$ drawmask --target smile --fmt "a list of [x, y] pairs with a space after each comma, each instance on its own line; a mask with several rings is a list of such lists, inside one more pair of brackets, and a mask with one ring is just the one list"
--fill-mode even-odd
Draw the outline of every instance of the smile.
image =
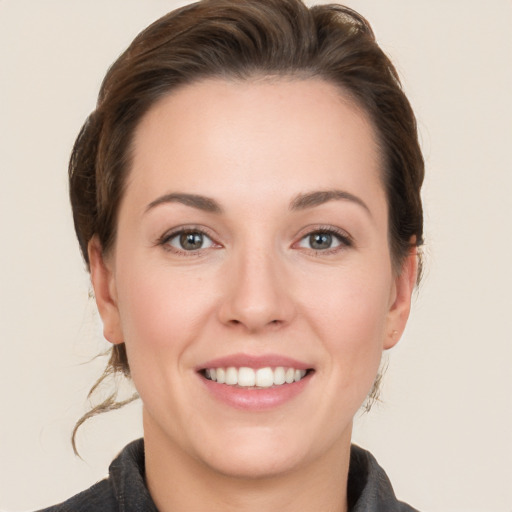
[[252, 412], [267, 411], [283, 405], [299, 396], [307, 389], [311, 387], [316, 369], [311, 363], [299, 360], [280, 354], [270, 354], [254, 355], [242, 353], [228, 355], [204, 362], [195, 369], [209, 395], [230, 407]]
[[298, 382], [306, 376], [308, 370], [282, 366], [274, 367], [265, 367], [256, 369], [248, 367], [223, 367], [209, 368], [204, 370], [203, 374], [206, 379], [222, 384], [230, 386], [250, 388], [259, 388], [263, 389]]

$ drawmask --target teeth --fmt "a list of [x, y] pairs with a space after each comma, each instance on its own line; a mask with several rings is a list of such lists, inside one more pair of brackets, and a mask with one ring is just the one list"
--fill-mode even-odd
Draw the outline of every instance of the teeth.
[[244, 387], [251, 387], [255, 386], [256, 382], [256, 372], [251, 368], [245, 367], [241, 367], [238, 371], [238, 385]]
[[286, 381], [285, 373], [285, 369], [282, 367], [276, 367], [273, 373], [273, 381], [275, 385], [281, 385], [285, 383]]
[[225, 372], [224, 368], [217, 368], [215, 371], [216, 375], [214, 378], [211, 368], [210, 371], [210, 376], [211, 380], [216, 380], [217, 382], [222, 384], [225, 383]]
[[256, 371], [256, 387], [269, 387], [274, 385], [274, 373], [272, 369], [268, 367], [264, 368], [261, 368]]
[[225, 384], [233, 386], [248, 387], [267, 388], [300, 381], [306, 374], [306, 370], [301, 370], [293, 368], [276, 367], [276, 368], [267, 367], [256, 369], [245, 367], [235, 368], [237, 367], [229, 367], [225, 368], [212, 368], [205, 370], [205, 374], [206, 378], [221, 384]]
[[225, 384], [230, 385], [237, 385], [238, 383], [238, 372], [236, 368], [232, 367], [228, 367], [226, 370]]

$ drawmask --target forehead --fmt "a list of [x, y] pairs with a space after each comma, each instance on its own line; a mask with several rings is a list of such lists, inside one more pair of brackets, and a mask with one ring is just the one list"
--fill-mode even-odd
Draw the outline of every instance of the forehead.
[[132, 165], [128, 186], [148, 196], [170, 191], [182, 191], [223, 196], [229, 190], [232, 197], [249, 193], [272, 196], [278, 191], [292, 195], [311, 189], [343, 188], [361, 194], [361, 187], [380, 189], [380, 160], [373, 128], [365, 113], [338, 87], [319, 79], [264, 79], [249, 81], [233, 81], [209, 79], [176, 90], [155, 104], [142, 119], [135, 133]]

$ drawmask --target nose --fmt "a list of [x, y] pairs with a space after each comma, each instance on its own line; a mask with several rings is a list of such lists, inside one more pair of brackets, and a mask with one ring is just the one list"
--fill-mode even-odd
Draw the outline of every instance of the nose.
[[283, 265], [278, 256], [269, 252], [264, 252], [260, 250], [239, 255], [230, 262], [227, 271], [226, 291], [219, 309], [219, 317], [221, 322], [227, 325], [244, 328], [248, 332], [255, 333], [270, 328], [276, 328], [290, 323], [295, 314], [295, 310], [290, 283]]

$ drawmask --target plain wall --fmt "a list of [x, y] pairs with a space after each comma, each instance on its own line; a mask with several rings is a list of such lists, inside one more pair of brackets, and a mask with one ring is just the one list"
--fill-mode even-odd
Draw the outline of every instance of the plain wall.
[[[399, 497], [425, 512], [511, 512], [512, 506], [512, 174], [512, 2], [508, 0], [347, 0], [348, 4], [369, 18], [380, 42], [396, 63], [418, 118], [427, 169], [424, 197], [426, 214], [426, 274], [416, 298], [409, 326], [400, 344], [391, 352], [381, 405], [357, 419], [354, 440], [372, 451], [387, 471]], [[102, 371], [104, 360], [88, 361], [106, 347], [92, 302], [88, 299], [89, 283], [75, 240], [67, 194], [67, 161], [74, 138], [92, 107], [105, 70], [143, 27], [181, 2], [158, 0], [0, 0], [0, 510], [25, 511], [59, 502], [105, 476], [109, 462], [127, 442], [141, 435], [140, 403], [101, 417], [84, 426], [77, 439], [84, 461], [74, 457], [69, 440], [74, 421], [87, 409], [86, 392]]]

